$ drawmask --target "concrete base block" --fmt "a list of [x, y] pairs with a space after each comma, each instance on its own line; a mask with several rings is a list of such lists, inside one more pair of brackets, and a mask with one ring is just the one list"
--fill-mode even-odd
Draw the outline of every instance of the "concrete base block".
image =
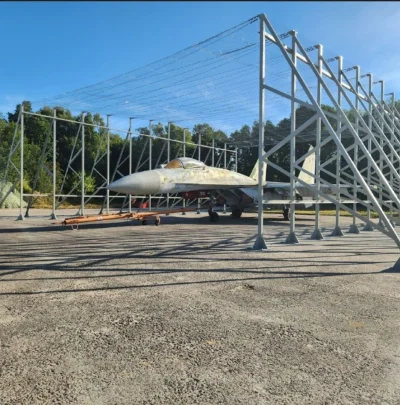
[[391, 270], [396, 272], [400, 272], [400, 259], [398, 259], [391, 269]]
[[324, 238], [321, 232], [317, 227], [313, 232], [311, 236], [311, 239], [314, 240], [320, 240], [324, 239]]
[[348, 232], [348, 233], [359, 234], [360, 232], [360, 231], [357, 225], [353, 224], [352, 224], [349, 229]]
[[374, 231], [374, 229], [372, 225], [368, 223], [366, 223], [362, 230], [365, 231]]
[[344, 234], [340, 226], [339, 226], [335, 227], [335, 228], [331, 234], [331, 236], [344, 236]]
[[258, 236], [253, 246], [253, 249], [256, 250], [266, 250], [268, 249], [264, 239], [262, 235], [261, 237]]
[[291, 232], [286, 239], [285, 243], [290, 244], [294, 244], [299, 243], [299, 241], [295, 233], [293, 232]]

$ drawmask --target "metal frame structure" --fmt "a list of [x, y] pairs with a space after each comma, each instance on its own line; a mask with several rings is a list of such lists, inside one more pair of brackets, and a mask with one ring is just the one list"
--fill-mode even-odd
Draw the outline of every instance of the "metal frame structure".
[[[93, 199], [103, 199], [99, 214], [103, 213], [105, 207], [107, 215], [110, 210], [110, 203], [117, 199], [121, 199], [120, 213], [125, 209], [132, 213], [132, 196], [128, 196], [111, 193], [105, 187], [119, 178], [137, 171], [154, 169], [171, 160], [171, 144], [179, 144], [175, 157], [186, 156], [188, 144], [185, 135], [189, 129], [183, 127], [183, 140], [171, 139], [170, 132], [172, 122], [168, 122], [168, 131], [165, 137], [155, 135], [152, 130], [152, 121], [149, 122], [149, 134], [139, 133], [133, 130], [132, 125], [134, 117], [129, 117], [129, 126], [127, 130], [111, 128], [110, 123], [111, 114], [106, 116], [106, 125], [102, 126], [85, 122], [85, 112], [82, 113], [80, 121], [75, 121], [63, 118], [57, 117], [57, 111], [53, 110], [53, 116], [24, 111], [22, 104], [13, 138], [3, 179], [1, 204], [20, 182], [20, 212], [17, 220], [23, 220], [29, 216], [29, 211], [34, 203], [34, 198], [52, 196], [51, 219], [57, 219], [57, 211], [62, 203], [68, 198], [80, 198], [80, 207], [76, 215], [85, 215], [85, 206]], [[23, 146], [25, 133], [24, 123], [26, 116], [48, 119], [49, 127], [41, 152], [34, 181], [32, 185], [32, 193], [24, 193], [24, 150]], [[237, 168], [237, 149], [228, 149], [225, 143], [223, 148], [216, 146], [214, 138], [211, 145], [202, 144], [201, 134], [197, 144], [191, 143], [192, 157], [202, 159], [206, 164], [217, 167], [227, 167], [227, 161], [234, 159], [235, 171]], [[57, 157], [56, 153], [57, 137], [57, 125], [60, 121], [75, 124], [77, 131], [70, 136], [74, 139], [67, 167], [63, 168], [63, 175], [61, 187], [57, 190], [56, 176], [61, 174], [57, 172]], [[198, 212], [207, 199], [201, 198], [194, 201], [187, 201], [177, 194], [164, 196], [152, 196], [148, 197], [150, 210], [152, 201], [156, 200], [156, 210], [162, 207], [173, 208], [181, 204], [184, 208], [197, 202]], [[103, 130], [92, 166], [88, 168], [85, 157], [85, 127], [94, 127], [99, 130]], [[126, 135], [114, 169], [111, 173], [111, 166], [110, 135], [113, 130]], [[43, 167], [52, 180], [52, 193], [43, 193], [37, 186], [37, 182], [40, 171]], [[92, 193], [85, 192], [85, 173], [91, 174], [96, 173], [102, 180], [102, 184]], [[132, 141], [134, 137], [141, 137], [145, 139], [144, 145], [136, 162], [133, 161], [133, 150]], [[70, 172], [74, 172], [78, 179], [74, 187], [68, 191], [64, 189], [67, 176]], [[7, 190], [3, 189], [12, 170], [16, 171], [18, 178]], [[157, 157], [153, 153], [153, 142], [158, 140], [162, 141], [163, 145]], [[52, 171], [44, 164], [45, 158], [50, 156], [52, 161]], [[72, 165], [80, 157], [81, 171], [77, 172]], [[105, 173], [98, 169], [99, 163], [106, 160]], [[16, 166], [12, 161], [18, 155], [20, 166]], [[128, 161], [128, 172], [124, 172], [122, 166]], [[29, 199], [26, 209], [23, 207], [25, 197]], [[134, 196], [145, 200], [147, 196]], [[81, 189], [80, 193], [75, 192], [79, 185]], [[202, 155], [202, 150], [207, 150], [206, 156]], [[215, 155], [219, 156], [215, 162]]]
[[[400, 239], [395, 228], [400, 222], [400, 118], [393, 93], [386, 94], [383, 80], [374, 82], [372, 73], [361, 74], [360, 66], [343, 67], [343, 56], [325, 58], [322, 44], [304, 48], [295, 30], [278, 35], [266, 15], [260, 14], [259, 19], [259, 123], [258, 146], [258, 229], [254, 249], [267, 250], [263, 226], [264, 163], [288, 177], [290, 182], [290, 227], [285, 243], [300, 243], [296, 233], [295, 208], [300, 203], [295, 197], [298, 184], [314, 194], [315, 224], [310, 238], [317, 241], [324, 239], [320, 225], [320, 204], [327, 201], [336, 207], [335, 227], [330, 235], [336, 237], [344, 236], [340, 220], [340, 209], [351, 213], [353, 220], [348, 233], [377, 230], [388, 236], [400, 247]], [[24, 219], [23, 208], [24, 197], [29, 197], [25, 217], [28, 217], [35, 197], [43, 195], [52, 196], [51, 218], [55, 219], [59, 206], [69, 197], [80, 198], [79, 214], [84, 215], [86, 206], [94, 197], [103, 199], [100, 214], [105, 210], [109, 214], [111, 204], [116, 198], [121, 201], [120, 211], [132, 211], [132, 196], [111, 195], [106, 186], [120, 177], [138, 171], [156, 168], [172, 159], [171, 144], [178, 144], [176, 155], [195, 157], [209, 165], [226, 168], [233, 161], [237, 170], [238, 154], [237, 149], [228, 149], [228, 145], [218, 146], [213, 138], [211, 146], [202, 143], [202, 134], [198, 134], [198, 142], [189, 149], [186, 139], [187, 128], [179, 127], [183, 134], [182, 140], [171, 139], [171, 122], [167, 122], [167, 131], [161, 136], [155, 136], [153, 120], [149, 121], [148, 134], [135, 132], [132, 127], [135, 117], [130, 117], [128, 130], [112, 129], [110, 122], [111, 114], [106, 115], [106, 126], [86, 123], [84, 111], [79, 122], [58, 117], [55, 109], [51, 116], [24, 111], [21, 107], [4, 176], [4, 181], [13, 169], [18, 177], [4, 195], [2, 201], [20, 182], [20, 220]], [[47, 118], [49, 122], [48, 132], [42, 148], [32, 194], [24, 194], [24, 125], [26, 116]], [[268, 115], [268, 92], [290, 104], [290, 130], [272, 144], [266, 142], [264, 134], [265, 119]], [[71, 137], [74, 141], [67, 167], [63, 168], [61, 188], [57, 191], [57, 159], [56, 152], [58, 123], [62, 121], [73, 123], [76, 131]], [[267, 81], [270, 47], [275, 48], [289, 70], [290, 91], [275, 87], [273, 81]], [[149, 208], [174, 208], [181, 203], [184, 208], [192, 203], [200, 213], [202, 199], [187, 201], [177, 194], [164, 196], [149, 196]], [[96, 127], [102, 134], [93, 164], [89, 171], [85, 159], [85, 129], [89, 126]], [[113, 130], [125, 135], [121, 151], [111, 172], [110, 135]], [[43, 168], [52, 179], [52, 194], [35, 194], [39, 174]], [[288, 171], [273, 161], [272, 156], [282, 147], [288, 147], [290, 161]], [[102, 184], [92, 193], [85, 192], [85, 173], [96, 174], [102, 179]], [[301, 166], [305, 159], [315, 152], [316, 170], [314, 175]], [[77, 175], [78, 183], [70, 190], [64, 190], [65, 179], [72, 170]], [[134, 137], [141, 137], [143, 144], [137, 160], [133, 159], [133, 142]], [[307, 138], [313, 147], [303, 154], [297, 146]], [[296, 115], [300, 107], [310, 112], [309, 116], [303, 123]], [[300, 172], [310, 175], [316, 182], [311, 185], [301, 180]], [[52, 169], [44, 164], [45, 158], [52, 155]], [[80, 172], [73, 170], [73, 163], [80, 159]], [[163, 143], [158, 152], [154, 153], [156, 142]], [[378, 213], [379, 221], [372, 218], [372, 212]], [[357, 224], [359, 219], [365, 224], [361, 230]], [[305, 67], [311, 75], [311, 79], [303, 73]], [[328, 100], [330, 109], [324, 104], [322, 100]], [[81, 188], [80, 193], [74, 193], [79, 184]], [[99, 169], [101, 162], [104, 170]], [[15, 163], [19, 157], [19, 166]]]
[[[294, 187], [296, 183], [313, 191], [316, 195], [315, 227], [311, 238], [317, 240], [323, 239], [319, 221], [319, 203], [322, 197], [336, 206], [336, 226], [331, 236], [342, 236], [339, 209], [352, 213], [353, 223], [349, 230], [350, 233], [360, 233], [356, 223], [356, 218], [366, 223], [364, 230], [376, 229], [392, 238], [400, 248], [400, 239], [394, 227], [398, 220], [393, 213], [393, 207], [398, 212], [400, 207], [399, 192], [400, 176], [398, 170], [400, 163], [400, 116], [396, 110], [393, 93], [390, 106], [384, 102], [384, 85], [381, 80], [380, 97], [376, 97], [373, 90], [372, 74], [360, 75], [360, 66], [343, 69], [343, 58], [339, 56], [328, 60], [324, 58], [322, 44], [306, 50], [299, 40], [295, 31], [289, 31], [287, 36], [291, 38], [291, 46], [285, 45], [265, 15], [259, 15], [260, 28], [259, 155], [259, 182], [258, 191], [259, 201], [262, 201], [264, 173], [262, 173], [264, 162], [290, 178], [291, 190], [291, 207], [290, 230], [286, 243], [296, 243], [294, 208], [296, 203], [294, 199]], [[269, 111], [264, 101], [266, 90], [291, 102], [291, 131], [287, 136], [267, 151], [264, 150], [264, 110]], [[268, 66], [265, 45], [267, 40], [279, 49], [291, 71], [291, 90], [290, 94], [269, 85], [265, 79], [265, 70]], [[296, 138], [301, 136], [302, 132], [315, 122], [316, 126], [313, 148], [301, 157], [296, 156]], [[310, 185], [301, 180], [296, 172], [304, 170], [298, 165], [314, 151], [316, 155], [316, 164], [315, 185]], [[269, 158], [285, 144], [290, 144], [290, 171], [285, 170], [272, 162]], [[313, 95], [298, 67], [298, 63], [306, 64], [317, 81], [317, 95]], [[267, 249], [263, 234], [262, 204], [259, 204], [258, 217], [258, 234], [253, 249]], [[296, 106], [304, 106], [315, 114], [300, 126], [296, 125]], [[321, 162], [321, 156], [330, 143], [335, 145], [336, 153], [328, 161]], [[326, 177], [333, 178], [337, 190], [336, 199], [322, 190], [324, 186], [331, 186]], [[328, 112], [322, 105], [323, 93], [329, 99], [336, 113]], [[347, 103], [354, 118], [350, 118], [348, 112], [343, 110], [342, 103], [343, 99]], [[380, 220], [378, 224], [371, 219], [371, 211], [378, 212]], [[362, 85], [361, 77], [369, 77], [368, 90]], [[341, 198], [341, 194], [354, 201], [351, 207]], [[301, 97], [295, 90], [298, 84], [304, 92], [306, 97]], [[316, 49], [317, 61], [312, 61], [310, 53]], [[362, 207], [366, 209], [368, 215], [361, 215], [357, 208]], [[355, 78], [348, 78], [348, 71], [356, 70]], [[330, 67], [330, 63], [336, 61], [338, 65], [336, 71]], [[331, 164], [336, 162], [334, 170], [328, 170]], [[336, 97], [330, 87], [336, 88]], [[361, 171], [361, 161], [366, 166]], [[346, 142], [342, 137], [347, 132]]]

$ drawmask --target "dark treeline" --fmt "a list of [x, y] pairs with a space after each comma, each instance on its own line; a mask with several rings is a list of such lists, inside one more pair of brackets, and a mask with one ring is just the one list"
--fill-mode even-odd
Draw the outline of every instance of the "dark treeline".
[[[24, 115], [24, 189], [28, 194], [35, 191], [52, 192], [52, 179], [48, 173], [52, 170], [52, 120], [42, 117]], [[257, 159], [258, 149], [258, 121], [254, 121], [253, 126], [245, 125], [230, 134], [214, 129], [207, 123], [196, 124], [190, 131], [185, 131], [186, 145], [186, 156], [192, 156], [198, 142], [198, 137], [201, 133], [201, 144], [211, 146], [214, 137], [215, 146], [222, 149], [225, 143], [233, 150], [236, 144], [239, 148], [237, 169], [241, 173], [249, 175]], [[85, 125], [85, 187], [88, 193], [93, 192], [104, 181], [99, 174], [91, 169], [97, 156], [102, 156], [106, 150], [105, 135], [106, 129]], [[79, 127], [77, 123], [57, 120], [57, 187], [61, 187]], [[0, 179], [3, 178], [21, 106], [17, 105], [15, 111], [6, 117], [0, 113]], [[289, 134], [291, 130], [291, 120], [288, 116], [275, 125], [269, 120], [265, 125], [266, 149]], [[315, 145], [315, 137], [317, 125], [316, 119], [296, 140], [296, 156], [300, 158], [308, 149], [310, 144]], [[69, 191], [75, 186], [76, 193], [80, 191], [79, 178], [81, 170], [81, 158], [77, 156], [65, 178], [63, 191]], [[148, 159], [147, 137], [137, 136], [132, 141], [133, 172], [143, 153], [141, 161]], [[118, 134], [110, 133], [111, 174], [113, 174], [125, 140]], [[154, 139], [152, 147], [152, 156], [153, 166], [167, 162], [167, 143], [161, 139]], [[270, 161], [289, 171], [289, 144], [287, 143], [270, 157]], [[315, 112], [303, 107], [296, 109], [296, 129], [313, 116]], [[336, 147], [332, 141], [322, 149], [321, 160], [323, 162], [336, 155]], [[56, 107], [57, 117], [80, 122], [81, 115], [74, 116], [68, 109]], [[271, 167], [267, 168], [267, 180], [288, 181], [287, 177]], [[105, 126], [103, 118], [98, 114], [87, 113], [84, 123]], [[171, 124], [170, 139], [183, 141], [183, 129]], [[171, 142], [170, 159], [183, 155], [182, 144]], [[154, 135], [167, 138], [167, 126], [159, 123], [153, 126]], [[342, 134], [343, 142], [349, 146], [353, 143], [350, 132], [346, 129]], [[209, 165], [212, 159], [208, 149], [204, 147], [201, 151], [201, 160], [206, 160]], [[95, 168], [105, 176], [106, 170], [106, 159], [102, 158]], [[46, 106], [34, 112], [53, 117], [53, 109]], [[17, 181], [17, 173], [10, 167], [7, 181]], [[119, 171], [125, 175], [130, 171], [127, 158]], [[30, 101], [23, 101], [24, 111], [33, 112]], [[135, 132], [149, 135], [149, 128], [136, 128]], [[331, 125], [336, 130], [338, 124], [336, 118], [328, 118]], [[325, 168], [335, 173], [336, 160]], [[16, 153], [12, 162], [19, 169], [19, 157]], [[355, 115], [351, 112], [346, 114], [351, 121], [355, 123]], [[327, 181], [334, 181], [327, 173], [320, 173]], [[327, 129], [322, 125], [322, 139], [327, 136]], [[335, 110], [331, 107], [323, 106], [326, 111], [334, 114]], [[37, 164], [44, 155], [42, 168]], [[139, 169], [148, 170], [148, 162]], [[364, 163], [360, 161], [360, 169], [367, 163], [365, 158]], [[43, 153], [47, 138], [47, 152]], [[75, 147], [80, 148], [80, 137]], [[235, 167], [231, 160], [228, 168]], [[125, 147], [124, 158], [129, 153]], [[193, 157], [198, 159], [197, 150]], [[220, 155], [215, 154], [216, 162]]]

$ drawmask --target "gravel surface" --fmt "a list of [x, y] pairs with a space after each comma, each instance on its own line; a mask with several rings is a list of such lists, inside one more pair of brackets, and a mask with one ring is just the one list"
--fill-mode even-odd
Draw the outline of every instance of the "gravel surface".
[[[265, 232], [268, 251], [252, 251], [257, 225], [256, 214], [247, 214], [239, 221], [222, 214], [219, 223], [210, 223], [207, 214], [172, 215], [162, 218], [160, 227], [125, 221], [83, 225], [77, 231], [55, 226], [41, 215], [18, 222], [10, 211], [0, 210], [0, 374], [0, 404], [246, 404], [400, 404], [400, 273], [392, 267], [399, 257], [399, 250], [393, 241], [376, 231], [335, 237], [328, 236], [333, 227], [335, 217], [322, 217], [324, 241], [312, 241], [313, 216], [298, 216], [297, 221], [298, 246], [282, 244], [288, 230], [288, 223], [280, 220], [280, 215], [266, 215]], [[343, 230], [348, 229], [351, 218], [342, 218]]]

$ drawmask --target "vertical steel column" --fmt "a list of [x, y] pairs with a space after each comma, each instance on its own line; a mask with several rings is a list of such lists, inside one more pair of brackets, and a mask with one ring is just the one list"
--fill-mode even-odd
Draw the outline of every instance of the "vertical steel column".
[[168, 122], [168, 130], [167, 137], [168, 141], [167, 146], [167, 162], [171, 161], [170, 160], [170, 141], [171, 137], [170, 139], [171, 122]]
[[[226, 171], [227, 167], [227, 145], [228, 144], [224, 143], [224, 168]], [[228, 213], [226, 211], [226, 203], [224, 203], [223, 206], [223, 214], [224, 214]]]
[[[358, 112], [359, 108], [359, 96], [358, 98], [359, 90], [360, 70], [360, 66], [355, 66], [356, 74], [356, 84], [355, 88], [356, 92], [355, 101], [355, 107]], [[359, 234], [360, 232], [356, 224], [356, 217], [353, 213], [352, 223], [349, 229], [349, 233]], [[358, 145], [355, 145], [354, 150], [354, 164], [358, 167]], [[354, 177], [354, 181], [353, 183], [354, 187], [353, 192], [353, 197], [355, 201], [357, 198], [357, 181]], [[359, 120], [358, 115], [355, 119], [355, 130], [358, 136], [359, 130], [358, 131]], [[357, 204], [356, 201], [353, 205], [353, 210], [355, 214], [357, 211]]]
[[52, 181], [53, 179], [52, 186], [53, 191], [52, 200], [52, 212], [50, 218], [54, 220], [55, 219], [57, 219], [56, 214], [56, 121], [57, 118], [56, 113], [56, 109], [54, 109], [53, 112], [53, 160], [52, 158], [53, 164], [53, 171], [52, 175], [53, 175]]
[[[129, 120], [129, 128], [128, 132], [129, 140], [129, 175], [133, 174], [132, 173], [132, 121], [134, 118], [135, 117], [130, 117]], [[128, 210], [130, 214], [132, 211], [132, 196], [130, 193], [128, 196], [129, 201], [128, 202]]]
[[[185, 133], [187, 128], [183, 128], [183, 157], [186, 157], [186, 137]], [[182, 199], [183, 208], [186, 208], [186, 203], [185, 199]], [[182, 215], [186, 215], [186, 212], [182, 212]]]
[[[198, 137], [198, 160], [201, 161], [201, 135], [199, 132]], [[198, 198], [197, 201], [197, 214], [200, 214], [200, 198]]]
[[[337, 201], [341, 200], [340, 199], [340, 183], [341, 155], [340, 151], [337, 147], [336, 150], [337, 155], [336, 162], [336, 185], [338, 189], [337, 196]], [[337, 203], [336, 208], [335, 227], [330, 236], [344, 236], [344, 235], [340, 226], [340, 208]], [[338, 79], [340, 86], [342, 83], [343, 57], [341, 56], [337, 57], [338, 63]], [[342, 121], [338, 113], [337, 124], [337, 137], [341, 143], [341, 133]], [[339, 85], [338, 87], [338, 93], [337, 100], [339, 107], [341, 107], [342, 101], [342, 95]]]
[[[372, 131], [372, 111], [373, 107], [372, 100], [372, 95], [373, 77], [372, 73], [368, 73], [368, 87], [369, 105], [368, 126], [370, 131]], [[371, 185], [371, 164], [369, 158], [367, 161], [367, 181], [368, 185]], [[363, 228], [363, 231], [373, 231], [374, 229], [371, 224], [367, 222]], [[368, 137], [367, 145], [368, 151], [371, 155], [372, 147], [372, 143], [371, 136]], [[371, 213], [370, 206], [368, 203], [367, 212], [367, 219], [371, 222]]]
[[23, 184], [24, 156], [24, 109], [23, 104], [22, 102], [20, 107], [21, 117], [20, 138], [20, 213], [17, 219], [18, 220], [24, 220], [23, 213], [22, 214], [23, 208]]
[[84, 182], [85, 180], [85, 129], [84, 124], [85, 112], [82, 112], [82, 119], [81, 140], [81, 206], [80, 213], [83, 217], [84, 215], [84, 208], [85, 188]]
[[183, 141], [183, 157], [186, 157], [186, 143], [185, 130], [189, 128], [184, 128]]
[[239, 148], [235, 147], [235, 170], [237, 173], [238, 169], [238, 149]]
[[224, 169], [228, 168], [227, 167], [227, 145], [228, 144], [224, 143]]
[[264, 141], [264, 105], [265, 99], [264, 99], [265, 69], [265, 27], [263, 17], [265, 16], [261, 15], [259, 17], [260, 29], [259, 27], [260, 35], [260, 60], [259, 83], [259, 134], [258, 157], [258, 227], [257, 238], [253, 246], [253, 249], [259, 250], [268, 249], [263, 236], [263, 184], [265, 176], [263, 163]]
[[[319, 115], [317, 119], [316, 134], [316, 147], [315, 145], [316, 153], [316, 192], [317, 201], [321, 200], [320, 199], [320, 164], [321, 146], [320, 148], [321, 140], [321, 131], [322, 121]], [[314, 231], [311, 236], [311, 239], [318, 240], [322, 240], [323, 236], [320, 230], [320, 204], [317, 202], [315, 205], [315, 227]], [[319, 44], [317, 47], [318, 49], [318, 72], [321, 77], [322, 75], [322, 70], [323, 66], [322, 62], [323, 50], [323, 46]], [[317, 92], [317, 102], [320, 108], [321, 107], [322, 95], [322, 88], [321, 83], [322, 82], [318, 81]]]
[[199, 135], [198, 140], [198, 160], [201, 161], [201, 135], [199, 132], [198, 137]]
[[212, 144], [212, 167], [214, 167], [215, 161], [215, 136], [213, 133]]
[[[290, 172], [292, 176], [290, 179], [290, 200], [293, 202], [295, 199], [295, 165], [296, 157], [295, 153], [296, 147], [296, 138], [297, 137], [293, 136], [290, 141]], [[291, 80], [291, 133], [294, 133], [296, 129], [296, 114], [297, 106], [295, 102], [296, 92], [296, 77], [294, 72], [292, 69]], [[299, 243], [298, 239], [295, 233], [295, 204], [290, 204], [290, 229], [289, 234], [285, 242], [288, 243]], [[292, 38], [292, 60], [295, 67], [297, 66], [297, 44], [295, 40], [297, 34], [296, 30], [291, 32]]]
[[[107, 139], [106, 161], [106, 165], [107, 175], [106, 173], [107, 179], [107, 187], [110, 183], [110, 135], [109, 124], [110, 126], [109, 118], [112, 114], [108, 114], [106, 117], [107, 135], [106, 133]], [[106, 189], [106, 213], [109, 214], [110, 193], [110, 190]]]
[[[167, 141], [167, 164], [170, 160], [170, 138], [171, 122], [168, 122], [168, 126]], [[171, 194], [167, 193], [167, 209], [169, 209], [169, 201], [170, 195]]]
[[[152, 170], [152, 120], [149, 120], [149, 130], [150, 134], [149, 139], [149, 170]], [[152, 204], [151, 195], [149, 195], [149, 208], [150, 212], [152, 208]]]

